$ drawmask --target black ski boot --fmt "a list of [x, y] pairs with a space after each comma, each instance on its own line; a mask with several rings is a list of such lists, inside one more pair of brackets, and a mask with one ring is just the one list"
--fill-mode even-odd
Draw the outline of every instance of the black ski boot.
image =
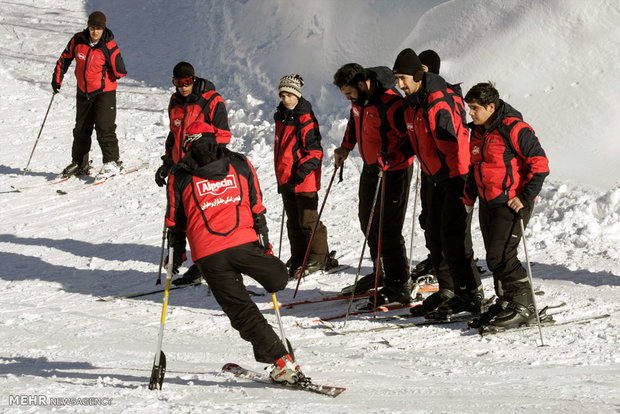
[[423, 260], [415, 266], [411, 273], [412, 280], [417, 280], [419, 277], [431, 274], [433, 274], [433, 268], [432, 263], [430, 259], [430, 255], [425, 259]]
[[[347, 286], [340, 291], [344, 295], [350, 295], [352, 294], [357, 295], [365, 293], [375, 288], [375, 280], [376, 276], [375, 272], [362, 277], [358, 280], [355, 286], [355, 292], [353, 292], [354, 285]], [[380, 272], [377, 287], [382, 287], [384, 282], [384, 276], [383, 272]]]
[[202, 275], [197, 265], [194, 262], [190, 267], [181, 277], [174, 280], [171, 283], [176, 286], [198, 283]]
[[61, 173], [59, 177], [62, 178], [69, 178], [75, 176], [81, 176], [88, 175], [90, 171], [91, 166], [89, 162], [81, 164], [75, 163], [77, 162], [73, 162], [67, 166]]
[[332, 250], [329, 254], [326, 261], [324, 269], [326, 271], [328, 271], [335, 268], [339, 266], [339, 261], [335, 258], [336, 252], [335, 250]]
[[436, 310], [425, 315], [425, 319], [443, 321], [450, 320], [451, 316], [459, 313], [466, 312], [470, 313], [472, 317], [481, 315], [484, 311], [484, 294], [482, 288], [466, 293], [458, 294], [439, 306]]
[[421, 306], [417, 306], [412, 308], [409, 312], [414, 316], [425, 316], [426, 314], [435, 310], [441, 305], [449, 300], [455, 296], [454, 292], [448, 289], [440, 289], [436, 292], [427, 297], [423, 302]]
[[[376, 306], [382, 306], [391, 303], [395, 303], [408, 304], [412, 302], [411, 293], [413, 289], [413, 284], [409, 278], [405, 283], [399, 285], [387, 284], [377, 291], [377, 299]], [[374, 295], [371, 295], [367, 305], [360, 309], [374, 309]]]
[[468, 322], [468, 327], [472, 329], [477, 329], [485, 325], [488, 325], [493, 318], [506, 309], [508, 302], [502, 299], [503, 298], [498, 298], [493, 305], [492, 305], [483, 313], [478, 317], [473, 319]]
[[490, 325], [497, 327], [506, 328], [514, 327], [531, 324], [536, 322], [537, 318], [533, 301], [530, 294], [528, 293], [515, 296], [509, 300], [505, 309], [499, 313], [490, 321]]

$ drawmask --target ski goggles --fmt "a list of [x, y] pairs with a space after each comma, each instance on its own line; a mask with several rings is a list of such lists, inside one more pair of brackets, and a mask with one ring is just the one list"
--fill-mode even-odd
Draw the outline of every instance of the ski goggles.
[[172, 81], [173, 85], [177, 87], [188, 86], [192, 85], [194, 82], [194, 77], [187, 77], [185, 78], [172, 78]]

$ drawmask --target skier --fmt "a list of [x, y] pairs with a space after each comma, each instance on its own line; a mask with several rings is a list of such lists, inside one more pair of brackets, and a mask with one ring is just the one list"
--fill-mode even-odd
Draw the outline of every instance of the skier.
[[86, 29], [73, 36], [62, 53], [55, 66], [51, 84], [54, 95], [60, 91], [64, 75], [74, 59], [76, 59], [75, 74], [77, 81], [76, 110], [76, 122], [73, 130], [72, 161], [59, 175], [64, 178], [75, 176], [88, 175], [90, 170], [89, 154], [91, 146], [93, 127], [96, 131], [97, 139], [103, 155], [103, 166], [98, 174], [98, 178], [104, 178], [120, 173], [123, 168], [120, 159], [116, 128], [116, 99], [117, 79], [124, 77], [127, 73], [119, 48], [110, 29], [106, 27], [106, 16], [100, 11], [95, 11], [89, 15]]
[[[441, 289], [425, 299], [422, 305], [411, 310], [414, 315], [422, 315], [432, 318], [446, 319], [452, 314], [466, 311], [478, 316], [483, 310], [483, 292], [480, 277], [473, 259], [473, 253], [465, 250], [465, 238], [467, 222], [467, 213], [461, 198], [469, 165], [468, 137], [469, 131], [465, 122], [465, 110], [459, 95], [449, 88], [444, 79], [432, 72], [424, 72], [421, 61], [412, 49], [408, 48], [400, 52], [395, 61], [393, 70], [399, 86], [407, 96], [405, 100], [405, 118], [410, 145], [418, 159], [423, 172], [433, 181], [423, 196], [426, 209], [425, 232], [426, 245], [431, 254], [431, 261]], [[442, 259], [446, 261], [449, 272], [440, 266]], [[440, 314], [433, 312], [442, 305]]]
[[471, 211], [476, 198], [480, 199], [479, 220], [486, 251], [487, 266], [493, 273], [495, 289], [498, 300], [477, 320], [472, 321], [472, 327], [479, 327], [487, 323], [506, 328], [536, 321], [532, 291], [526, 271], [517, 258], [517, 251], [522, 235], [519, 219], [523, 219], [524, 227], [530, 219], [535, 198], [540, 192], [545, 177], [549, 174], [548, 159], [533, 130], [523, 119], [521, 113], [499, 98], [499, 94], [492, 82], [475, 84], [466, 94], [465, 101], [469, 107], [473, 130], [470, 144], [471, 165], [466, 187], [464, 202]]
[[[216, 90], [214, 84], [208, 80], [195, 76], [195, 69], [189, 62], [180, 61], [173, 69], [173, 75], [172, 82], [176, 89], [170, 99], [168, 110], [170, 125], [170, 130], [165, 143], [165, 153], [161, 158], [163, 163], [155, 173], [155, 183], [162, 188], [166, 183], [166, 179], [173, 165], [180, 161], [184, 157], [183, 138], [188, 127], [197, 120], [206, 122], [214, 126], [218, 139], [222, 145], [229, 144], [231, 136], [229, 126], [227, 112], [224, 100]], [[201, 274], [196, 266], [192, 264], [182, 277], [174, 280], [173, 284], [178, 285], [195, 283], [200, 280]]]
[[[404, 157], [400, 151], [401, 142], [406, 139], [406, 129], [403, 119], [403, 98], [388, 85], [380, 81], [385, 75], [393, 83], [394, 78], [389, 69], [384, 67], [364, 69], [360, 64], [350, 63], [341, 67], [334, 75], [334, 84], [347, 99], [351, 101], [351, 111], [349, 120], [341, 146], [334, 150], [335, 167], [341, 166], [357, 143], [363, 162], [363, 168], [360, 176], [358, 213], [361, 229], [365, 234], [369, 219], [373, 221], [368, 240], [374, 271], [384, 275], [383, 287], [377, 293], [377, 305], [392, 302], [410, 303], [413, 286], [409, 274], [404, 240], [402, 233], [412, 171], [412, 159], [394, 167], [384, 167], [377, 162], [381, 152], [397, 153]], [[373, 218], [370, 217], [375, 192], [381, 169], [384, 169], [385, 197], [383, 217], [385, 217], [382, 238], [382, 269], [377, 256], [379, 239], [378, 231], [380, 210], [378, 201]], [[374, 286], [375, 272], [372, 276], [361, 279], [358, 284], [367, 290]]]
[[186, 136], [183, 145], [183, 158], [172, 168], [168, 188], [168, 200], [166, 223], [169, 229], [169, 244], [174, 247], [173, 269], [177, 271], [184, 259], [186, 237], [189, 242], [194, 260], [207, 281], [215, 298], [230, 320], [233, 328], [239, 331], [241, 337], [252, 344], [256, 361], [272, 364], [270, 375], [273, 381], [295, 383], [305, 377], [282, 342], [251, 299], [243, 283], [242, 273], [254, 278], [270, 293], [285, 289], [288, 279], [285, 265], [272, 254], [260, 188], [253, 166], [243, 155], [229, 151], [222, 144], [226, 138], [218, 137], [216, 129], [206, 122], [195, 122]]
[[[426, 173], [423, 170], [420, 175], [420, 189], [421, 211], [419, 217], [420, 226], [424, 231], [426, 228], [426, 219], [428, 210], [427, 201], [429, 192], [432, 191], [433, 183], [432, 178]], [[422, 65], [422, 69], [426, 72], [430, 72], [439, 75], [441, 60], [439, 55], [433, 50], [429, 49], [421, 52], [418, 56]], [[412, 273], [412, 279], [415, 280], [419, 277], [433, 272], [433, 267], [431, 261], [430, 251], [427, 258], [418, 263]], [[471, 223], [473, 212], [468, 212], [465, 240], [465, 248], [468, 255], [474, 256], [472, 239], [471, 238]], [[465, 111], [460, 84], [448, 84], [448, 89], [451, 93], [460, 110]], [[444, 273], [449, 272], [449, 268], [444, 258], [440, 265], [440, 273]], [[477, 265], [479, 273], [482, 272], [481, 268]]]
[[305, 274], [335, 267], [338, 263], [329, 252], [327, 238], [327, 230], [322, 222], [316, 223], [318, 219], [317, 207], [321, 176], [321, 166], [323, 152], [318, 122], [315, 117], [310, 103], [302, 97], [303, 78], [296, 73], [280, 78], [278, 90], [281, 101], [274, 114], [275, 128], [274, 159], [278, 190], [281, 194], [287, 218], [287, 230], [291, 248], [291, 257], [287, 264], [290, 276], [294, 275], [303, 262], [315, 224], [316, 228], [305, 269]]

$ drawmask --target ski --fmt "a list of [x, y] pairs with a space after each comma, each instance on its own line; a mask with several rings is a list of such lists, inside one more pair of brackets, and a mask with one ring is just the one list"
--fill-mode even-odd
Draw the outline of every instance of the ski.
[[[315, 299], [305, 300], [287, 303], [285, 304], [281, 304], [280, 307], [292, 308], [299, 305], [312, 304], [325, 302], [343, 300], [348, 300], [350, 297], [350, 295], [338, 295], [325, 297], [319, 299]], [[354, 301], [356, 299], [369, 297], [372, 293], [369, 292], [353, 296]]]
[[[85, 183], [82, 187], [77, 187], [78, 190], [92, 187], [101, 185], [113, 179], [125, 176], [134, 173], [138, 171], [142, 168], [149, 165], [146, 163], [140, 166], [133, 168], [123, 170], [121, 173], [117, 174], [104, 178], [99, 178], [99, 179], [95, 177], [94, 182]], [[59, 189], [55, 192], [61, 195], [65, 195], [69, 192], [64, 189]]]
[[234, 363], [227, 363], [222, 368], [222, 372], [230, 373], [238, 377], [247, 379], [268, 385], [296, 390], [300, 390], [312, 392], [332, 397], [336, 397], [346, 390], [346, 388], [332, 386], [322, 385], [311, 382], [309, 378], [305, 382], [297, 384], [279, 383], [272, 380], [268, 375], [246, 369]]
[[458, 315], [448, 320], [444, 320], [440, 321], [436, 320], [424, 320], [415, 322], [396, 325], [383, 326], [363, 329], [340, 330], [328, 324], [322, 324], [336, 335], [344, 335], [360, 333], [381, 332], [379, 331], [397, 330], [415, 327], [443, 325], [466, 322], [472, 318], [471, 315]]
[[[560, 326], [572, 324], [577, 324], [588, 323], [592, 321], [610, 317], [610, 314], [602, 314], [596, 315], [582, 317], [560, 321], [555, 321], [551, 315], [547, 315], [547, 318], [543, 321], [541, 318], [541, 326]], [[482, 336], [492, 335], [500, 333], [505, 333], [521, 331], [538, 328], [538, 323], [533, 323], [511, 328], [507, 328], [493, 327], [492, 325], [488, 325], [478, 328], [478, 333]]]
[[[406, 304], [397, 303], [389, 304], [377, 307], [377, 312], [388, 312], [394, 310], [402, 309], [406, 308], [410, 308], [421, 305], [421, 302], [412, 303]], [[322, 322], [327, 321], [344, 318], [347, 316], [345, 312], [344, 314], [321, 318], [313, 320], [313, 322]], [[374, 313], [374, 309], [361, 309], [349, 313], [349, 316], [364, 315], [362, 314]]]
[[[378, 327], [343, 331], [339, 330], [328, 324], [323, 324], [326, 327], [336, 334], [342, 335], [358, 333], [375, 332], [391, 330], [397, 330], [415, 327], [431, 326], [438, 325], [445, 325], [457, 323], [467, 322], [475, 318], [470, 314], [465, 313], [461, 314], [453, 315], [449, 318], [441, 320], [437, 319], [426, 319], [414, 322], [396, 325], [382, 326]], [[554, 309], [566, 306], [565, 302], [558, 303], [560, 304], [546, 306], [540, 311], [541, 315], [541, 318], [550, 317], [553, 315], [546, 315], [546, 311], [549, 309]], [[388, 320], [409, 319], [413, 317], [421, 317], [413, 315], [409, 313], [387, 317], [381, 319], [388, 321]]]
[[[122, 299], [127, 299], [146, 296], [164, 292], [166, 288], [160, 288], [154, 290], [125, 295], [114, 296], [100, 297], [96, 300], [101, 301], [109, 302]], [[199, 282], [185, 285], [173, 286], [168, 289], [169, 291], [173, 290], [180, 289], [192, 286], [198, 286], [202, 284], [202, 281]]]

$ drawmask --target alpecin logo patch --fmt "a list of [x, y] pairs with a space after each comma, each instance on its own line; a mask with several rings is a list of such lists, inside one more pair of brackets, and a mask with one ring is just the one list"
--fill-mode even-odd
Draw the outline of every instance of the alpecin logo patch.
[[226, 192], [227, 190], [237, 188], [236, 179], [234, 175], [229, 175], [221, 181], [206, 180], [200, 181], [195, 183], [197, 191], [200, 196], [204, 196], [210, 194], [216, 196], [220, 195]]

